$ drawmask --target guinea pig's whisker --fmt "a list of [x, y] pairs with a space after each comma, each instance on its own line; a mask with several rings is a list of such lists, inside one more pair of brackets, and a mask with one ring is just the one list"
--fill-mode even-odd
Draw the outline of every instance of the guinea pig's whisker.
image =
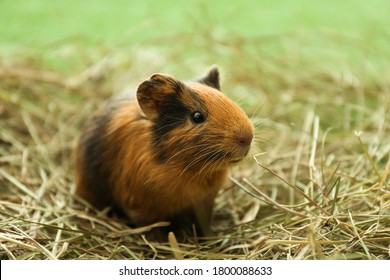
[[178, 151], [168, 159], [165, 163], [166, 164], [167, 164], [176, 157], [180, 155], [182, 156], [187, 151], [191, 151], [191, 150], [206, 146], [207, 148], [208, 144], [206, 143], [204, 144], [199, 144], [195, 146], [185, 145], [183, 149], [181, 149]]
[[[197, 173], [195, 176], [197, 175], [197, 181], [202, 181], [206, 175], [206, 174], [210, 173], [211, 174], [221, 166], [222, 166], [223, 162], [222, 160], [217, 160], [220, 159], [221, 155], [219, 152], [221, 150], [218, 150], [216, 151], [207, 157], [210, 159], [209, 162], [205, 161], [204, 162], [201, 168]], [[230, 152], [225, 152], [224, 159], [229, 153]], [[222, 148], [222, 145], [218, 145], [221, 146]], [[215, 163], [216, 161], [216, 165]]]
[[210, 164], [214, 162], [217, 158], [218, 154], [220, 155], [220, 150], [215, 148], [217, 147], [215, 146], [211, 147], [209, 147], [210, 151], [206, 153], [201, 154], [200, 156], [204, 162], [204, 164]]
[[252, 123], [255, 129], [258, 129], [264, 125], [264, 124], [268, 119], [269, 118], [266, 118], [262, 119], [254, 119], [253, 118]]
[[[223, 145], [221, 144], [218, 145], [213, 147], [213, 148], [212, 152], [207, 154], [208, 155], [203, 155], [204, 157], [203, 162], [204, 160], [203, 166], [208, 165], [214, 165], [213, 163], [218, 161], [218, 159], [222, 159], [226, 156], [226, 152], [225, 155], [221, 155], [224, 153], [221, 153], [221, 149], [217, 149], [216, 147], [221, 147], [222, 149]], [[202, 170], [201, 168], [200, 173]]]
[[202, 160], [202, 157], [198, 157], [195, 155], [194, 154], [192, 161], [191, 159], [191, 163], [190, 161], [183, 170], [181, 174], [183, 174], [189, 169], [196, 164]]
[[182, 122], [183, 120], [184, 119], [176, 118], [175, 118], [169, 115], [163, 114], [161, 115], [168, 119], [176, 120]]
[[[227, 151], [223, 151], [221, 154], [221, 150], [217, 150], [209, 159], [208, 162], [212, 163], [217, 162], [218, 165], [220, 165], [222, 164], [224, 159], [228, 156], [229, 152]], [[212, 164], [212, 166], [216, 167], [216, 164]], [[220, 145], [221, 147], [223, 146], [221, 145]]]
[[178, 121], [178, 122], [168, 124], [160, 127], [156, 129], [157, 128], [152, 128], [153, 132], [158, 132], [167, 128], [168, 127], [175, 127], [178, 125], [176, 124], [182, 123]]
[[199, 151], [195, 154], [193, 155], [194, 159], [188, 164], [184, 170], [184, 171], [188, 169], [198, 163], [204, 160], [205, 156], [207, 156], [209, 154], [213, 153], [213, 150], [210, 150], [210, 147], [207, 147]]
[[[197, 152], [194, 156], [194, 158], [183, 170], [180, 175], [180, 176], [182, 175], [193, 166], [198, 163], [202, 161], [205, 157], [214, 152], [214, 150], [207, 151], [210, 149], [210, 147], [207, 147], [207, 148]], [[197, 156], [200, 152], [201, 154], [198, 156]], [[203, 152], [205, 152], [206, 150], [206, 153]]]
[[252, 119], [260, 115], [263, 111], [264, 105], [263, 107], [263, 102], [260, 102], [256, 108], [253, 112], [251, 116], [250, 117], [251, 120], [253, 121]]
[[[203, 179], [207, 173], [208, 169], [212, 169], [215, 165], [210, 163], [214, 161], [207, 162], [205, 161], [202, 165], [201, 169], [200, 169], [197, 173], [198, 180], [203, 180]], [[211, 158], [215, 157], [215, 153], [214, 154], [210, 154], [212, 155], [208, 157]], [[200, 175], [203, 175], [201, 178]]]

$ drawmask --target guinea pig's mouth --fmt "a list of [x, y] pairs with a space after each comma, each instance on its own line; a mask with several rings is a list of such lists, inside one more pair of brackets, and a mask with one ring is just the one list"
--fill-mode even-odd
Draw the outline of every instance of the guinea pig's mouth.
[[249, 148], [245, 149], [238, 150], [240, 151], [234, 155], [235, 157], [232, 156], [232, 157], [229, 162], [229, 164], [235, 164], [243, 160], [247, 155], [249, 151]]
[[234, 164], [239, 162], [244, 159], [242, 158], [238, 158], [240, 159], [234, 159], [228, 162], [231, 164]]

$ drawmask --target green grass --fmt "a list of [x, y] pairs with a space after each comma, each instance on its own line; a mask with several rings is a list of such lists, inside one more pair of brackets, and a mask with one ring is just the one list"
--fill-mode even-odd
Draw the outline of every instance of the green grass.
[[256, 36], [260, 35], [301, 31], [312, 31], [325, 29], [355, 34], [366, 33], [374, 35], [378, 29], [385, 30], [390, 24], [390, 20], [387, 15], [390, 5], [388, 1], [382, 0], [366, 1], [362, 0], [326, 1], [309, 1], [305, 0], [287, 1], [209, 1], [201, 1], [197, 0], [181, 1], [172, 0], [164, 1], [153, 0], [139, 1], [128, 1], [124, 0], [104, 1], [89, 0], [85, 1], [57, 1], [37, 0], [33, 1], [21, 0], [2, 0], [0, 4], [0, 30], [1, 40], [0, 45], [45, 45], [64, 40], [79, 40], [89, 44], [128, 42], [137, 43], [148, 38], [160, 37], [185, 32], [197, 33], [199, 25], [207, 26], [211, 29], [223, 34], [235, 33], [245, 36]]
[[[97, 5], [90, 1], [3, 1], [0, 5], [0, 168], [0, 259], [167, 259], [180, 257], [204, 259], [389, 259], [390, 197], [389, 175], [390, 169], [390, 61], [388, 1], [265, 1], [259, 5], [257, 1], [226, 2], [172, 1], [158, 6], [159, 1], [138, 1], [123, 7], [125, 1], [109, 2]], [[256, 133], [262, 140], [254, 151], [265, 152], [232, 169], [232, 182], [223, 189], [217, 200], [213, 225], [216, 236], [207, 240], [195, 240], [177, 245], [173, 243], [150, 243], [139, 234], [147, 229], [130, 229], [124, 224], [88, 208], [74, 196], [74, 166], [72, 154], [76, 140], [88, 118], [110, 97], [130, 86], [135, 87], [154, 72], [166, 72], [185, 80], [204, 73], [212, 63], [221, 67], [223, 91], [240, 104], [258, 125]], [[300, 190], [310, 198], [302, 197]]]

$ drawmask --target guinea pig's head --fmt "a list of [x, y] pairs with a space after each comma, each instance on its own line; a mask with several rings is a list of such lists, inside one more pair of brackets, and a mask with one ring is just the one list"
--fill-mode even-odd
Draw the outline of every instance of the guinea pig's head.
[[139, 86], [137, 93], [138, 103], [146, 118], [151, 121], [152, 147], [158, 161], [161, 163], [181, 165], [185, 170], [203, 170], [201, 171], [224, 169], [230, 165], [241, 161], [249, 151], [253, 136], [253, 126], [244, 111], [237, 105], [229, 99], [220, 91], [219, 70], [214, 66], [205, 76], [195, 81], [187, 82], [181, 82], [171, 76], [159, 74], [155, 74]]

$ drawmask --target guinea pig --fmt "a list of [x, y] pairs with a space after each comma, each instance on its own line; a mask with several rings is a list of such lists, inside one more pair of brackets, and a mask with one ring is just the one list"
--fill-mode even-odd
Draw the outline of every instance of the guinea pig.
[[196, 80], [184, 82], [168, 75], [155, 74], [139, 85], [135, 98], [124, 96], [114, 99], [98, 112], [87, 124], [79, 140], [76, 150], [76, 174], [77, 194], [97, 208], [102, 209], [109, 206], [116, 212], [124, 214], [134, 226], [143, 226], [162, 221], [171, 221], [190, 219], [190, 223], [198, 228], [201, 235], [208, 235], [214, 201], [219, 190], [226, 180], [229, 167], [239, 162], [248, 154], [252, 142], [254, 127], [243, 110], [220, 91], [219, 71], [217, 67], [212, 67], [205, 76]]

